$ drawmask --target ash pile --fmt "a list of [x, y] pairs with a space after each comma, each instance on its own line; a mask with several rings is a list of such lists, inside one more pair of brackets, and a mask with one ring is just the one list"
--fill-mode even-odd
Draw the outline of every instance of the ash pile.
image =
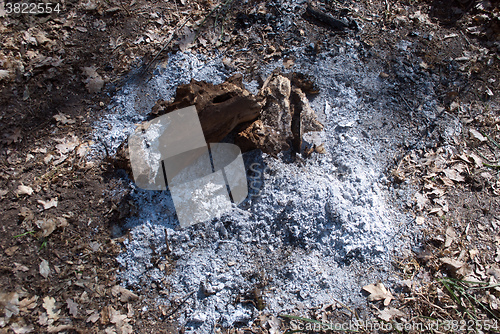
[[[118, 94], [108, 116], [97, 129], [106, 135], [109, 147], [117, 149], [141, 122], [189, 105], [196, 105], [201, 124], [208, 141], [226, 141], [237, 143], [242, 148], [249, 187], [248, 199], [217, 218], [180, 229], [170, 191], [147, 191], [137, 188], [130, 179], [124, 179], [124, 186], [129, 192], [126, 202], [130, 204], [132, 216], [125, 215], [128, 237], [123, 239], [124, 251], [117, 258], [123, 269], [119, 274], [122, 284], [134, 290], [146, 290], [166, 310], [179, 308], [176, 316], [180, 324], [197, 333], [210, 333], [216, 323], [227, 327], [250, 324], [260, 311], [269, 313], [294, 312], [333, 303], [334, 299], [350, 305], [360, 305], [366, 302], [360, 288], [382, 277], [389, 287], [398, 280], [390, 275], [390, 261], [395, 251], [401, 252], [405, 244], [401, 240], [402, 228], [411, 220], [391, 203], [386, 175], [387, 162], [411, 127], [398, 120], [390, 86], [379, 78], [380, 69], [361, 66], [354, 46], [335, 57], [326, 56], [314, 62], [297, 62], [294, 72], [286, 73], [283, 64], [277, 63], [262, 69], [261, 82], [246, 82], [225, 69], [221, 58], [207, 59], [202, 56], [179, 53], [171, 56], [165, 69], [146, 84], [131, 83]], [[118, 149], [117, 162], [127, 169], [124, 145]], [[379, 96], [376, 104], [367, 103], [360, 95], [368, 92]], [[385, 139], [380, 141], [376, 136], [383, 132]]]

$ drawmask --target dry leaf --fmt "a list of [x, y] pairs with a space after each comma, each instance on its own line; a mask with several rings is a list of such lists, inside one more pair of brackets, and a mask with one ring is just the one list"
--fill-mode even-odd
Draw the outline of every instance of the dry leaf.
[[50, 274], [50, 269], [48, 261], [42, 259], [41, 264], [40, 262], [39, 269], [40, 275], [47, 279]]
[[100, 75], [99, 75], [94, 67], [84, 67], [83, 70], [84, 73], [87, 77], [86, 81], [85, 79], [86, 86], [89, 92], [93, 94], [94, 93], [98, 93], [103, 87], [105, 82], [104, 81]]
[[184, 36], [180, 39], [179, 44], [179, 48], [183, 53], [187, 50], [192, 47], [192, 42], [193, 44], [196, 35], [195, 31], [191, 30], [186, 25], [182, 30], [181, 36]]
[[131, 300], [137, 300], [139, 297], [131, 291], [124, 288], [119, 285], [115, 285], [112, 289], [111, 291], [112, 293], [115, 297], [121, 294], [120, 299], [121, 302], [127, 302]]
[[80, 145], [80, 140], [74, 135], [70, 136], [72, 137], [60, 139], [55, 139], [61, 143], [55, 146], [61, 156], [67, 154], [71, 152], [79, 145]]
[[27, 311], [33, 309], [38, 306], [37, 305], [38, 296], [34, 295], [36, 296], [34, 296], [30, 298], [26, 298], [20, 301], [19, 306], [19, 310], [22, 312], [29, 312]]
[[469, 129], [469, 131], [473, 138], [474, 138], [480, 141], [480, 142], [484, 142], [487, 141], [487, 138], [480, 133], [480, 132], [474, 129]]
[[488, 302], [490, 306], [490, 308], [494, 310], [498, 310], [499, 308], [499, 301], [496, 297], [495, 295], [489, 293], [489, 291], [486, 291], [488, 298]]
[[445, 248], [446, 248], [450, 247], [453, 242], [457, 236], [455, 231], [453, 227], [452, 228], [451, 226], [446, 229], [446, 233]]
[[[39, 315], [39, 317], [38, 321], [39, 325], [43, 326], [47, 326], [49, 323], [49, 319], [47, 313], [43, 312], [42, 314], [42, 311]], [[53, 322], [53, 320], [50, 321]]]
[[56, 300], [52, 297], [47, 296], [43, 299], [43, 303], [42, 305], [45, 309], [47, 313], [49, 319], [53, 319], [55, 321], [59, 319], [59, 317], [60, 309], [58, 312], [55, 305]]
[[14, 265], [13, 272], [21, 271], [25, 272], [29, 271], [29, 268], [24, 265], [22, 265], [18, 263], [14, 262]]
[[440, 178], [444, 185], [449, 186], [454, 186], [454, 182], [452, 180], [445, 176], [440, 176]]
[[47, 329], [47, 332], [50, 333], [57, 333], [70, 330], [75, 328], [71, 325], [63, 325], [55, 326], [49, 325]]
[[29, 196], [33, 194], [33, 189], [31, 187], [22, 185], [19, 185], [16, 192], [19, 195], [29, 195]]
[[474, 161], [476, 168], [481, 168], [483, 166], [483, 162], [481, 158], [477, 155], [474, 153], [472, 153], [468, 156]]
[[384, 310], [380, 311], [379, 312], [379, 318], [388, 322], [393, 318], [396, 317], [404, 317], [405, 315], [405, 313], [404, 313], [399, 310], [395, 308], [386, 308]]
[[122, 314], [118, 311], [113, 308], [114, 307], [109, 306], [109, 310], [110, 322], [114, 324], [115, 324], [117, 332], [120, 334], [129, 334], [133, 333], [133, 331], [132, 327], [128, 322], [130, 321], [125, 314]]
[[0, 312], [3, 313], [4, 317], [7, 321], [14, 315], [18, 315], [19, 313], [19, 295], [15, 292], [6, 293], [0, 292]]
[[94, 311], [86, 320], [86, 322], [90, 322], [94, 323], [98, 321], [100, 317], [99, 313], [96, 311]]
[[467, 276], [467, 274], [471, 272], [470, 267], [463, 262], [447, 257], [444, 257], [439, 260], [444, 264], [445, 264], [448, 269], [452, 275], [456, 277], [461, 276]]
[[3, 70], [5, 69], [0, 70], [0, 80], [9, 79], [10, 79], [12, 75], [13, 77], [13, 72], [9, 70]]
[[111, 327], [109, 327], [105, 329], [105, 334], [116, 334], [115, 328]]
[[415, 200], [417, 204], [417, 209], [420, 211], [422, 211], [425, 206], [425, 204], [429, 201], [426, 195], [422, 193], [416, 193], [414, 197]]
[[58, 217], [56, 218], [51, 218], [43, 220], [39, 220], [34, 223], [38, 226], [37, 227], [42, 231], [42, 236], [44, 237], [48, 237], [55, 230], [60, 227], [62, 228], [67, 227], [68, 223], [66, 219], [62, 217]]
[[8, 190], [0, 189], [0, 199], [3, 199], [5, 195], [9, 192]]
[[5, 252], [8, 256], [12, 256], [17, 250], [19, 247], [17, 246], [13, 246], [8, 248], [5, 250]]
[[13, 323], [12, 325], [11, 323], [10, 329], [16, 334], [23, 334], [32, 332], [34, 329], [32, 325], [21, 325], [17, 323]]
[[435, 188], [430, 192], [426, 194], [431, 198], [437, 198], [441, 197], [445, 194], [445, 190], [440, 188]]
[[26, 207], [22, 207], [20, 210], [19, 215], [20, 216], [24, 218], [24, 220], [33, 220], [34, 218], [34, 216], [33, 211]]
[[284, 67], [288, 69], [292, 67], [294, 64], [294, 60], [290, 58], [286, 58], [283, 62]]
[[58, 203], [58, 198], [56, 197], [54, 198], [53, 198], [48, 201], [38, 200], [37, 202], [41, 204], [42, 204], [44, 210], [47, 210], [53, 207], [57, 207]]
[[465, 180], [465, 179], [455, 167], [451, 168], [447, 168], [443, 170], [443, 171], [448, 178], [454, 181], [459, 182], [464, 182]]
[[118, 324], [121, 325], [127, 318], [127, 316], [125, 314], [121, 314], [120, 312], [116, 310], [115, 310], [111, 305], [109, 309], [110, 313], [110, 322], [114, 324]]
[[64, 124], [74, 124], [75, 122], [76, 121], [71, 119], [65, 115], [61, 113], [60, 113], [57, 115], [53, 116], [53, 117], [56, 121], [61, 123]]
[[69, 312], [69, 314], [75, 317], [78, 315], [78, 305], [71, 299], [67, 299], [66, 301]]
[[77, 150], [77, 154], [80, 158], [85, 156], [90, 152], [90, 148], [87, 142], [83, 144], [79, 145]]
[[38, 44], [41, 45], [45, 44], [52, 41], [48, 38], [47, 39], [45, 32], [37, 30], [37, 31], [34, 32], [35, 38]]
[[384, 306], [388, 306], [390, 302], [393, 298], [393, 296], [385, 287], [382, 283], [377, 283], [375, 284], [371, 284], [363, 287], [363, 291], [364, 290], [371, 294], [367, 297], [369, 301], [373, 301], [384, 300]]
[[1, 141], [9, 145], [13, 143], [20, 142], [22, 138], [21, 131], [21, 129], [19, 128], [14, 128], [11, 133], [4, 133], [3, 136], [4, 137]]

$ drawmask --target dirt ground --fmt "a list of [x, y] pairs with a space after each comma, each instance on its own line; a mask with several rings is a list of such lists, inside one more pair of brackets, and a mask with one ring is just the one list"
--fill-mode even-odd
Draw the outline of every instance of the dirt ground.
[[[396, 84], [395, 97], [408, 102], [403, 116], [412, 118], [420, 100], [407, 69], [440, 77], [440, 102], [444, 106], [437, 118], [447, 113], [457, 116], [462, 124], [462, 136], [451, 142], [433, 132], [436, 120], [430, 120], [418, 129], [424, 143], [403, 143], [388, 174], [396, 186], [417, 188], [414, 201], [405, 207], [426, 230], [424, 245], [410, 258], [394, 259], [394, 264], [407, 284], [406, 288], [392, 292], [395, 300], [385, 309], [380, 301], [366, 303], [380, 320], [390, 322], [400, 318], [496, 322], [499, 312], [500, 248], [500, 182], [499, 178], [500, 134], [499, 84], [500, 21], [498, 1], [363, 1], [313, 2], [319, 11], [348, 24], [340, 30], [306, 13], [287, 32], [274, 25], [282, 15], [278, 5], [272, 2], [183, 0], [166, 2], [88, 0], [88, 2], [62, 1], [58, 11], [48, 14], [8, 13], [0, 9], [0, 218], [3, 232], [0, 237], [0, 331], [7, 333], [77, 332], [82, 333], [176, 333], [184, 331], [174, 321], [182, 300], [175, 309], [162, 309], [154, 304], [154, 296], [163, 293], [152, 287], [139, 291], [130, 291], [120, 287], [116, 276], [119, 266], [115, 259], [126, 236], [115, 237], [112, 226], [120, 226], [134, 207], [120, 191], [120, 177], [112, 155], [87, 159], [92, 143], [92, 123], [104, 113], [112, 95], [127, 80], [148, 78], [156, 67], [170, 52], [187, 51], [211, 54], [216, 51], [226, 55], [227, 65], [239, 69], [249, 80], [258, 64], [277, 59], [293, 62], [287, 55], [288, 45], [310, 45], [310, 52], [319, 54], [343, 43], [347, 37], [354, 38], [364, 48], [367, 65], [373, 58], [385, 60], [386, 68], [379, 76]], [[280, 333], [289, 326], [289, 320], [271, 318], [264, 313], [250, 328], [215, 329], [219, 332]], [[347, 307], [339, 309], [310, 310], [310, 318], [331, 321], [355, 317]], [[403, 39], [412, 40], [410, 56], [402, 56], [398, 42]], [[474, 291], [464, 281], [486, 282]], [[451, 276], [458, 281], [441, 281]]]

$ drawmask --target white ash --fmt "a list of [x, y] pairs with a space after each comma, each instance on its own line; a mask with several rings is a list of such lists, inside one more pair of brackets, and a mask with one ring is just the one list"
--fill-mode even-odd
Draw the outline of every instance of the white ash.
[[[379, 78], [382, 67], [376, 63], [367, 64], [360, 60], [354, 47], [348, 47], [333, 55], [323, 54], [310, 61], [303, 54], [303, 49], [294, 50], [300, 60], [292, 70], [313, 75], [320, 88], [320, 94], [312, 99], [311, 105], [325, 126], [324, 132], [307, 135], [306, 140], [324, 145], [326, 153], [293, 161], [287, 152], [276, 159], [256, 151], [244, 156], [251, 186], [250, 199], [218, 219], [179, 229], [172, 201], [168, 192], [148, 191], [133, 188], [131, 195], [139, 211], [137, 216], [128, 219], [126, 227], [131, 228], [131, 241], [126, 240], [126, 250], [117, 257], [123, 268], [119, 276], [125, 286], [146, 290], [154, 283], [170, 291], [168, 298], [158, 298], [157, 303], [169, 305], [173, 299], [180, 300], [194, 291], [178, 314], [178, 321], [191, 333], [211, 333], [216, 322], [227, 327], [250, 323], [258, 314], [255, 302], [245, 302], [245, 294], [256, 288], [260, 289], [265, 306], [264, 312], [275, 314], [296, 312], [304, 314], [307, 309], [338, 301], [354, 307], [366, 304], [366, 298], [361, 293], [361, 286], [382, 279], [386, 286], [392, 287], [397, 279], [391, 268], [391, 260], [395, 254], [401, 255], [412, 246], [408, 241], [415, 240], [411, 219], [400, 210], [406, 203], [393, 203], [390, 199], [386, 171], [403, 140], [417, 142], [417, 134], [410, 129], [414, 126], [397, 115], [405, 107], [392, 97], [395, 87]], [[171, 97], [179, 84], [187, 83], [191, 78], [219, 83], [230, 75], [219, 58], [209, 60], [197, 55], [178, 53], [169, 57], [168, 66], [141, 88], [133, 82], [118, 93], [107, 117], [96, 126], [96, 132], [109, 148], [116, 148], [145, 116], [157, 99]], [[170, 257], [175, 260], [175, 270], [166, 276], [155, 263], [166, 258], [165, 230], [168, 234]], [[422, 108], [434, 108], [435, 102], [430, 91]], [[264, 79], [280, 62], [262, 69], [261, 75]]]

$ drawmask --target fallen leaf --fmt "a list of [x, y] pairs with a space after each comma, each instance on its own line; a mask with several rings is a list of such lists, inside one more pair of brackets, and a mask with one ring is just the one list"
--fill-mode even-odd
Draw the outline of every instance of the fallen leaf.
[[481, 168], [483, 166], [483, 162], [481, 158], [477, 155], [474, 153], [472, 153], [468, 156], [474, 161], [476, 169], [477, 168]]
[[47, 332], [50, 333], [57, 333], [70, 330], [75, 328], [71, 325], [61, 325], [55, 326], [49, 325], [47, 329]]
[[133, 306], [129, 303], [127, 305], [127, 317], [132, 318], [134, 315], [135, 314]]
[[430, 192], [426, 194], [431, 198], [437, 198], [441, 197], [445, 194], [445, 190], [440, 188], [435, 188]]
[[36, 296], [34, 296], [30, 298], [26, 298], [20, 301], [19, 306], [19, 310], [22, 312], [28, 312], [28, 310], [35, 309], [33, 308], [37, 307], [37, 301], [39, 297], [35, 295]]
[[90, 322], [94, 323], [98, 321], [100, 317], [99, 313], [96, 311], [94, 311], [86, 320], [86, 322]]
[[452, 275], [456, 277], [461, 276], [467, 276], [467, 274], [471, 271], [470, 267], [463, 262], [462, 262], [448, 257], [439, 258], [443, 265], [444, 263]]
[[399, 310], [395, 308], [385, 308], [384, 310], [380, 311], [379, 312], [379, 318], [385, 321], [389, 322], [392, 318], [397, 317], [404, 317], [405, 315], [405, 313], [404, 313]]
[[290, 58], [286, 58], [283, 62], [284, 67], [288, 69], [292, 67], [294, 64], [294, 60]]
[[45, 164], [48, 164], [52, 159], [53, 161], [54, 157], [52, 154], [48, 154], [44, 159], [45, 160], [43, 160]]
[[32, 332], [34, 329], [35, 328], [31, 325], [21, 325], [17, 323], [13, 323], [12, 325], [11, 323], [10, 329], [16, 334], [23, 334]]
[[53, 198], [48, 201], [38, 200], [37, 202], [41, 204], [42, 204], [44, 210], [47, 210], [53, 207], [57, 207], [58, 203], [58, 198], [56, 197], [54, 198]]
[[47, 261], [43, 259], [42, 260], [39, 266], [39, 271], [40, 275], [47, 279], [50, 274], [50, 269], [48, 261]]
[[20, 210], [19, 215], [20, 216], [24, 218], [24, 220], [33, 220], [34, 218], [34, 216], [33, 211], [26, 207], [22, 207]]
[[3, 199], [8, 192], [9, 192], [8, 190], [0, 189], [0, 199]]
[[179, 49], [183, 52], [191, 48], [195, 39], [196, 35], [195, 31], [191, 30], [186, 25], [182, 30], [181, 36], [184, 36], [180, 39], [179, 44]]
[[112, 307], [110, 307], [110, 322], [116, 324], [122, 324], [127, 318], [128, 317], [124, 314], [121, 314], [120, 312], [116, 310]]
[[425, 218], [421, 216], [420, 216], [416, 218], [415, 221], [417, 225], [423, 225], [425, 222]]
[[85, 156], [90, 152], [90, 148], [87, 142], [83, 144], [79, 145], [77, 151], [77, 155], [81, 158]]
[[5, 250], [5, 252], [8, 256], [12, 256], [17, 250], [19, 247], [17, 246], [13, 246], [8, 248]]
[[484, 142], [487, 141], [487, 138], [480, 133], [480, 132], [476, 130], [471, 128], [469, 131], [473, 138], [479, 140], [480, 142]]
[[449, 248], [457, 236], [455, 231], [453, 227], [452, 228], [451, 226], [446, 229], [446, 233], [445, 248]]
[[452, 180], [445, 176], [440, 176], [440, 178], [444, 185], [449, 186], [454, 186], [454, 182]]
[[123, 302], [127, 302], [130, 300], [137, 300], [139, 297], [131, 291], [124, 288], [119, 285], [115, 285], [111, 290], [113, 296], [117, 297], [120, 293], [120, 301]]
[[68, 223], [66, 219], [62, 217], [61, 217], [54, 218], [50, 218], [43, 220], [37, 220], [35, 223], [37, 226], [42, 232], [42, 237], [47, 237], [53, 233], [58, 227], [62, 228], [67, 227]]
[[25, 272], [29, 271], [29, 268], [24, 265], [14, 262], [14, 266], [13, 271], [15, 272], [20, 271]]
[[45, 36], [47, 35], [42, 31], [37, 30], [34, 34], [34, 36], [38, 44], [41, 45], [51, 42], [51, 40]]
[[80, 146], [80, 140], [74, 134], [70, 137], [56, 140], [60, 142], [60, 144], [56, 145], [56, 149], [58, 150], [60, 155], [64, 155], [69, 153], [73, 151], [79, 144]]
[[128, 322], [131, 320], [127, 318], [127, 315], [121, 313], [110, 306], [109, 308], [110, 316], [110, 322], [115, 324], [118, 333], [125, 334], [129, 334], [133, 333], [133, 331], [132, 327]]
[[4, 133], [3, 136], [4, 137], [1, 141], [9, 145], [13, 143], [20, 142], [22, 138], [21, 131], [21, 129], [19, 128], [15, 128], [9, 133]]
[[3, 314], [6, 321], [7, 321], [14, 315], [18, 315], [19, 313], [19, 295], [15, 292], [6, 293], [0, 292], [0, 310]]
[[46, 310], [49, 319], [53, 319], [55, 321], [59, 319], [59, 315], [60, 311], [59, 309], [58, 311], [55, 305], [56, 300], [52, 297], [47, 296], [43, 299], [43, 303], [42, 305]]
[[414, 197], [415, 200], [417, 204], [417, 209], [420, 211], [422, 211], [426, 203], [429, 201], [426, 195], [422, 193], [416, 193]]
[[93, 94], [93, 93], [97, 93], [102, 89], [104, 85], [104, 81], [100, 75], [96, 71], [95, 67], [84, 67], [83, 70], [84, 73], [87, 77], [86, 81], [85, 79], [86, 86], [89, 92]]
[[68, 157], [68, 155], [61, 155], [59, 159], [55, 160], [54, 160], [53, 164], [57, 166], [58, 165], [64, 162]]
[[71, 119], [65, 115], [61, 113], [60, 113], [57, 115], [53, 116], [53, 117], [56, 121], [61, 123], [64, 124], [74, 124], [76, 121], [72, 119]]
[[109, 327], [105, 329], [105, 333], [108, 334], [116, 334], [115, 328], [111, 327]]
[[[47, 326], [49, 324], [49, 320], [48, 316], [46, 312], [40, 312], [38, 320], [39, 325], [43, 326]], [[53, 322], [53, 320], [50, 321]]]
[[384, 306], [388, 306], [393, 297], [392, 293], [388, 291], [382, 283], [375, 283], [377, 284], [372, 284], [364, 286], [363, 289], [369, 293], [368, 299], [369, 301], [373, 301], [384, 300]]
[[465, 179], [456, 168], [447, 168], [443, 170], [443, 171], [448, 178], [454, 181], [459, 182], [464, 182], [465, 180]]
[[19, 185], [16, 192], [19, 195], [29, 195], [29, 196], [33, 194], [33, 189], [31, 187], [22, 185]]
[[77, 304], [71, 299], [67, 299], [66, 301], [69, 312], [69, 314], [75, 317], [78, 315], [78, 304]]

